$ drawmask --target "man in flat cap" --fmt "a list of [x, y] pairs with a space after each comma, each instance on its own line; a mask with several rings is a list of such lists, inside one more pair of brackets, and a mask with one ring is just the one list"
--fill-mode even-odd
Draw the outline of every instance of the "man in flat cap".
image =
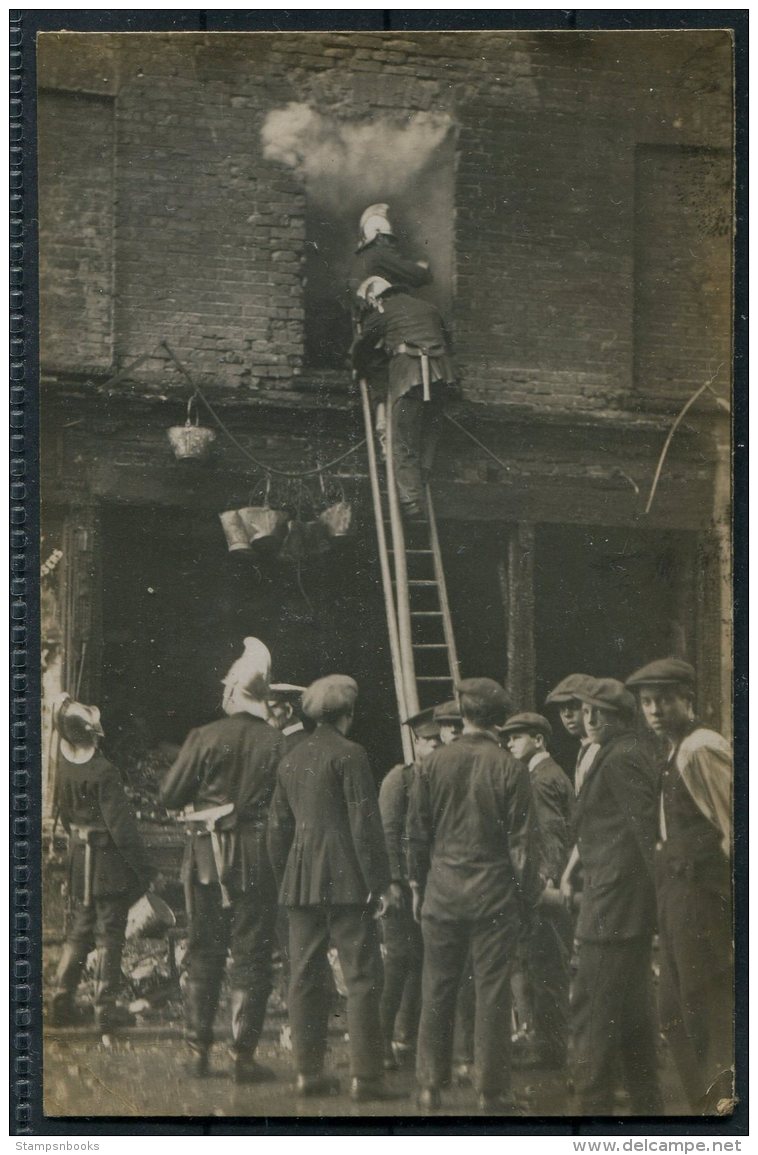
[[434, 707], [433, 712], [433, 718], [439, 727], [439, 737], [441, 745], [448, 745], [460, 736], [463, 726], [463, 721], [457, 699], [452, 699]]
[[580, 688], [586, 685], [591, 679], [589, 675], [577, 673], [569, 675], [560, 681], [546, 697], [545, 705], [557, 705], [561, 723], [568, 734], [579, 741], [576, 762], [573, 772], [574, 791], [578, 795], [584, 778], [598, 749], [597, 744], [591, 743], [586, 734], [584, 723], [582, 703], [577, 695]]
[[501, 685], [486, 677], [463, 680], [457, 689], [464, 726], [459, 740], [430, 754], [414, 779], [409, 810], [409, 872], [424, 939], [421, 1016], [417, 1057], [419, 1105], [427, 1111], [440, 1107], [440, 1090], [450, 1079], [455, 1001], [469, 948], [473, 957], [476, 993], [474, 1075], [480, 1110], [488, 1114], [514, 1112], [511, 1090], [510, 961], [524, 922], [539, 899], [538, 837], [527, 770], [499, 745], [497, 729], [507, 718], [509, 702]]
[[72, 920], [57, 971], [51, 1009], [51, 1023], [55, 1026], [74, 1026], [81, 1020], [74, 1000], [88, 953], [96, 947], [94, 1005], [96, 1026], [106, 1034], [133, 1020], [115, 1002], [121, 982], [121, 961], [129, 906], [151, 886], [155, 873], [144, 846], [118, 770], [100, 753], [99, 744], [104, 735], [98, 708], [80, 703], [65, 694], [54, 708], [54, 723], [61, 739], [56, 790], [56, 801], [61, 822], [69, 837], [69, 898]]
[[660, 952], [659, 1010], [662, 1030], [667, 1036], [685, 1092], [695, 1114], [717, 1114], [720, 1101], [733, 1099], [733, 953], [731, 860], [733, 759], [730, 745], [721, 735], [699, 723], [694, 714], [695, 670], [688, 662], [673, 658], [654, 661], [631, 675], [626, 684], [637, 693], [646, 724], [665, 744], [658, 815], [658, 843], [656, 851], [656, 882]]
[[[613, 1115], [615, 1078], [619, 1069], [634, 1114], [658, 1114], [663, 1110], [658, 1084], [651, 978], [651, 949], [655, 918], [653, 871], [656, 813], [656, 773], [646, 744], [634, 733], [635, 700], [616, 678], [593, 679], [579, 689], [587, 736], [600, 747], [582, 786], [576, 808], [577, 849], [584, 874], [584, 888], [576, 932], [580, 947], [571, 1007], [575, 1054], [575, 1073], [580, 1113], [590, 1115]], [[561, 888], [568, 903], [572, 897], [571, 862], [563, 876]]]
[[406, 858], [406, 826], [410, 791], [417, 768], [439, 745], [439, 727], [434, 718], [434, 708], [427, 708], [404, 722], [413, 731], [414, 763], [396, 765], [383, 779], [379, 793], [379, 805], [392, 878], [401, 881], [404, 895], [403, 906], [388, 912], [382, 920], [384, 948], [384, 981], [380, 1009], [383, 1040], [385, 1069], [396, 1069], [397, 1063], [392, 1041], [397, 1037], [398, 1051], [402, 1053], [415, 1052], [420, 1006], [421, 971], [423, 948], [420, 927], [413, 917]]
[[[569, 996], [569, 970], [572, 936], [571, 915], [562, 904], [542, 902], [538, 907], [526, 944], [526, 972], [530, 979], [534, 1012], [535, 1053], [523, 1056], [525, 1064], [555, 1069], [564, 1067], [567, 1059]], [[556, 892], [574, 844], [574, 816], [575, 798], [572, 785], [565, 773], [551, 757], [546, 745], [553, 733], [549, 722], [543, 715], [527, 712], [510, 716], [500, 733], [513, 757], [528, 767], [533, 800], [541, 837], [541, 875], [545, 886]]]
[[331, 987], [327, 954], [330, 942], [337, 948], [347, 988], [347, 1010], [351, 1060], [351, 1097], [357, 1102], [385, 1098], [379, 1007], [382, 983], [381, 959], [375, 915], [403, 902], [400, 880], [392, 881], [374, 784], [365, 750], [348, 738], [359, 688], [351, 677], [333, 675], [316, 680], [303, 695], [302, 712], [317, 725], [279, 764], [269, 830], [269, 851], [279, 885], [279, 902], [289, 910], [291, 975], [289, 1010], [297, 1074], [296, 1093], [307, 1097], [335, 1094], [340, 1084], [323, 1074]]
[[287, 753], [305, 737], [306, 733], [300, 713], [302, 697], [306, 687], [287, 683], [271, 683], [268, 696], [269, 722], [283, 735], [283, 754]]
[[187, 1041], [195, 1057], [193, 1069], [198, 1076], [207, 1076], [214, 1021], [229, 948], [231, 952], [230, 984], [232, 1076], [237, 1083], [257, 1083], [273, 1078], [273, 1072], [254, 1061], [271, 987], [271, 957], [276, 916], [276, 889], [266, 850], [266, 823], [283, 742], [279, 732], [266, 723], [271, 658], [268, 649], [256, 638], [246, 638], [244, 655], [233, 664], [224, 680], [223, 718], [191, 731], [161, 786], [161, 799], [168, 809], [184, 808], [188, 834], [183, 873], [189, 913], [188, 979], [184, 994]]

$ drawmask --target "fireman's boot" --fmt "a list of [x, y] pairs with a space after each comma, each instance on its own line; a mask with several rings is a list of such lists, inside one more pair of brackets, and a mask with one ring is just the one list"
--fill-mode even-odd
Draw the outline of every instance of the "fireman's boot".
[[185, 1037], [191, 1056], [187, 1071], [195, 1078], [207, 1078], [210, 1073], [210, 1053], [213, 1041], [213, 1029], [218, 999], [218, 994], [214, 999], [213, 990], [205, 979], [189, 978], [184, 989]]
[[122, 980], [121, 965], [122, 948], [121, 944], [97, 948], [94, 1001], [96, 1025], [101, 1032], [106, 1034], [134, 1024], [134, 1017], [116, 1003], [116, 999]]
[[56, 975], [54, 992], [52, 998], [50, 1014], [50, 1024], [54, 1027], [64, 1027], [80, 1025], [86, 1018], [84, 1012], [75, 1006], [75, 996], [86, 958], [86, 946], [76, 943], [65, 943]]
[[230, 995], [232, 1035], [231, 1055], [232, 1059], [232, 1076], [235, 1083], [242, 1084], [259, 1083], [273, 1081], [276, 1077], [272, 1070], [256, 1062], [254, 1056], [262, 1029], [266, 1006], [266, 1000], [246, 990], [233, 989]]

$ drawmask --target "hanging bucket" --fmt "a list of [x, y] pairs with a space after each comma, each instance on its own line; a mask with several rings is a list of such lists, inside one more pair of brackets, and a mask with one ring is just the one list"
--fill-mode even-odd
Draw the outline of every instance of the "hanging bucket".
[[[211, 445], [216, 438], [216, 434], [214, 430], [200, 425], [194, 396], [188, 402], [186, 423], [182, 426], [175, 426], [168, 429], [167, 436], [177, 459], [204, 459], [208, 455]], [[192, 418], [194, 406], [194, 422]]]
[[331, 537], [344, 537], [351, 533], [354, 527], [353, 522], [352, 504], [343, 500], [333, 504], [319, 514], [319, 520], [326, 528]]
[[287, 522], [287, 515], [285, 511], [268, 507], [248, 506], [237, 511], [240, 519], [248, 535], [248, 540], [251, 544], [262, 538], [283, 536]]
[[219, 515], [229, 552], [250, 551], [250, 538], [238, 510], [228, 510]]
[[173, 911], [163, 899], [153, 892], [147, 892], [129, 909], [126, 928], [126, 939], [160, 937], [169, 929], [176, 925], [176, 917]]

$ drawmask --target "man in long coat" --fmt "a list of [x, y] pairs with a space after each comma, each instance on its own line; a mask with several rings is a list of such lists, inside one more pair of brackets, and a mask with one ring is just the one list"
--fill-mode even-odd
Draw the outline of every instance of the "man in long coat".
[[697, 722], [694, 712], [695, 670], [681, 659], [661, 659], [641, 668], [626, 683], [637, 692], [648, 727], [667, 744], [662, 768], [656, 870], [660, 963], [659, 1007], [661, 1028], [667, 1037], [683, 1085], [694, 1113], [713, 1114], [733, 1098], [733, 1031], [734, 997], [731, 858], [733, 761], [731, 747], [721, 735]]
[[475, 984], [474, 1079], [481, 1109], [485, 1113], [514, 1113], [511, 1091], [511, 1024], [510, 963], [518, 940], [539, 896], [538, 837], [527, 770], [500, 747], [497, 727], [505, 722], [509, 704], [503, 688], [489, 678], [463, 680], [457, 688], [465, 728], [457, 741], [432, 753], [425, 761], [415, 778], [409, 809], [409, 873], [421, 919], [424, 944], [421, 1017], [417, 1057], [419, 1105], [427, 1111], [440, 1107], [440, 1088], [450, 1080], [455, 1003], [468, 952], [472, 953]]
[[[237, 1083], [254, 1083], [273, 1078], [273, 1073], [254, 1060], [272, 984], [271, 957], [277, 906], [275, 885], [266, 850], [266, 823], [283, 741], [278, 731], [268, 724], [267, 698], [271, 659], [267, 648], [257, 639], [247, 638], [243, 657], [233, 664], [225, 679], [224, 718], [192, 731], [161, 785], [161, 799], [168, 809], [188, 808], [199, 820], [188, 822], [188, 840], [183, 869], [189, 912], [188, 978], [184, 994], [187, 1041], [195, 1057], [193, 1073], [205, 1077], [227, 954], [231, 948], [232, 1075]], [[230, 809], [211, 830], [200, 814], [225, 806]]]
[[[543, 902], [538, 907], [525, 947], [525, 956], [534, 1013], [535, 1053], [520, 1055], [525, 1064], [560, 1069], [566, 1064], [568, 1043], [569, 971], [572, 937], [571, 915], [562, 904]], [[511, 754], [528, 767], [532, 795], [541, 838], [541, 873], [543, 881], [555, 895], [574, 843], [574, 817], [575, 797], [571, 781], [547, 751], [546, 744], [552, 735], [550, 723], [541, 715], [528, 712], [510, 716], [501, 732]]]
[[315, 681], [303, 694], [302, 711], [317, 727], [284, 758], [279, 767], [269, 830], [269, 851], [279, 885], [279, 902], [287, 908], [290, 932], [289, 949], [291, 970], [289, 1011], [297, 1073], [296, 1092], [304, 1096], [330, 1095], [339, 1089], [337, 1081], [323, 1074], [331, 988], [327, 955], [330, 941], [337, 949], [346, 985], [351, 1064], [351, 1097], [357, 1102], [388, 1097], [383, 1085], [383, 1060], [379, 1013], [382, 972], [376, 914], [403, 901], [398, 881], [392, 882], [373, 778], [364, 748], [347, 739], [359, 687], [351, 677], [332, 675]]
[[[655, 919], [653, 865], [656, 819], [656, 775], [647, 746], [633, 731], [635, 704], [633, 696], [615, 678], [596, 679], [579, 688], [588, 738], [600, 746], [581, 787], [576, 808], [577, 849], [585, 880], [576, 933], [579, 944], [579, 963], [574, 986], [571, 1009], [575, 1051], [574, 1068], [581, 1114], [608, 1115], [614, 1113], [614, 1085], [619, 1068], [634, 1114], [660, 1114], [662, 1107], [658, 1083], [651, 977], [651, 950]], [[568, 902], [571, 898], [570, 860], [561, 887]]]

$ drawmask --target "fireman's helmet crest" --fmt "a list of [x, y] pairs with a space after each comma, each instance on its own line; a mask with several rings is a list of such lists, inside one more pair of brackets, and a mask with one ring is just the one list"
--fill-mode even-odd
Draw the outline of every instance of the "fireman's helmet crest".
[[384, 278], [379, 276], [372, 276], [367, 278], [361, 283], [356, 291], [356, 295], [362, 300], [371, 303], [376, 300], [385, 292], [392, 287], [391, 283]]
[[364, 243], [369, 243], [379, 234], [392, 235], [392, 227], [388, 217], [389, 205], [384, 203], [376, 203], [367, 207], [362, 214], [359, 223], [361, 238]]

